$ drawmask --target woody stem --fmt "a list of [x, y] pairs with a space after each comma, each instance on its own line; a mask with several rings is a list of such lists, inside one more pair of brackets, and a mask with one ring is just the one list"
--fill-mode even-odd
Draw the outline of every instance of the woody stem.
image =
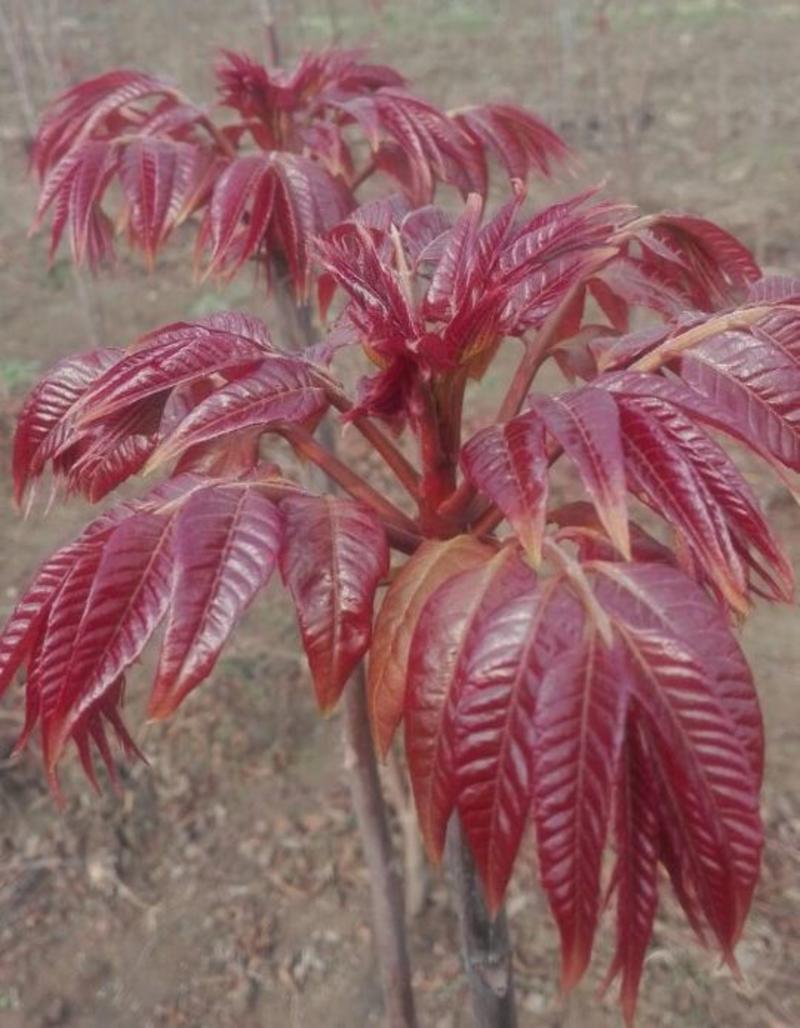
[[471, 851], [465, 840], [458, 815], [454, 815], [448, 828], [446, 852], [448, 871], [457, 908], [463, 961], [472, 999], [475, 1028], [516, 1028], [517, 1023], [515, 1001], [511, 947], [505, 910], [501, 909], [495, 918], [491, 917], [487, 908]]
[[382, 980], [385, 1007], [386, 1023], [390, 1028], [416, 1028], [417, 1024], [406, 939], [404, 894], [390, 835], [386, 806], [382, 794], [368, 718], [364, 666], [362, 662], [357, 668], [346, 689], [344, 700], [344, 729], [345, 763], [350, 780], [351, 795], [371, 884], [374, 944]]

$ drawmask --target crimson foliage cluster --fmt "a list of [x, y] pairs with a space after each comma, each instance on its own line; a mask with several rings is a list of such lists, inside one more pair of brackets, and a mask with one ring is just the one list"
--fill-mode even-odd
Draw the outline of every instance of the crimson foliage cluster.
[[[53, 249], [67, 231], [75, 258], [95, 265], [111, 255], [113, 233], [123, 231], [151, 260], [177, 226], [198, 214], [198, 262], [224, 277], [253, 261], [279, 289], [288, 274], [301, 311], [336, 312], [322, 341], [305, 350], [276, 342], [259, 319], [233, 312], [164, 326], [123, 349], [91, 350], [63, 360], [36, 386], [19, 417], [12, 461], [18, 500], [48, 468], [63, 491], [97, 501], [144, 468], [169, 470], [144, 496], [114, 504], [41, 566], [0, 637], [0, 690], [26, 669], [24, 743], [38, 726], [50, 780], [70, 739], [93, 781], [92, 747], [114, 773], [108, 733], [136, 753], [121, 716], [125, 672], [164, 623], [149, 716], [163, 719], [209, 674], [235, 624], [277, 568], [293, 600], [320, 708], [332, 708], [358, 661], [369, 655], [368, 700], [376, 746], [385, 754], [401, 722], [421, 830], [431, 859], [440, 859], [448, 819], [457, 810], [493, 911], [499, 910], [527, 822], [534, 825], [541, 881], [561, 933], [563, 984], [577, 983], [589, 961], [602, 898], [606, 845], [614, 848], [608, 885], [617, 905], [617, 948], [608, 979], [620, 975], [623, 1010], [632, 1018], [663, 867], [692, 926], [731, 962], [758, 876], [762, 841], [758, 802], [763, 769], [762, 724], [752, 678], [734, 631], [755, 596], [790, 600], [793, 575], [752, 490], [717, 439], [732, 437], [786, 475], [800, 469], [800, 281], [764, 277], [744, 245], [705, 219], [641, 212], [590, 191], [526, 214], [526, 180], [567, 157], [563, 142], [531, 114], [510, 104], [485, 104], [447, 113], [409, 93], [401, 76], [350, 52], [305, 55], [292, 71], [268, 70], [240, 54], [224, 54], [217, 69], [221, 119], [148, 74], [117, 70], [74, 87], [51, 104], [36, 139], [32, 163], [43, 181], [37, 221], [51, 211]], [[509, 338], [521, 341], [520, 360], [495, 421], [462, 439], [464, 398]], [[397, 477], [397, 494], [388, 498], [314, 434], [326, 416], [358, 429]], [[263, 438], [277, 435], [328, 473], [338, 490], [319, 496], [266, 456]], [[485, 214], [489, 162], [495, 159], [506, 170], [510, 196], [492, 217]], [[361, 348], [367, 369], [351, 396], [334, 371], [341, 352]], [[566, 387], [555, 395], [532, 391], [536, 372], [551, 360], [562, 370]], [[572, 498], [556, 502], [547, 488], [556, 462], [572, 465]], [[438, 184], [454, 186], [465, 202], [454, 220], [432, 202]], [[120, 203], [116, 224], [102, 204]]]

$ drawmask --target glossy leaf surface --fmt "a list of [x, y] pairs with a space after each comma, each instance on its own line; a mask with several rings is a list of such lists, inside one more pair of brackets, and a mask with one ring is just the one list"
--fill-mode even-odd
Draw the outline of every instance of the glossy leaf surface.
[[388, 569], [389, 550], [383, 528], [367, 510], [347, 500], [298, 496], [285, 500], [280, 507], [284, 526], [279, 561], [282, 576], [293, 598], [304, 647], [309, 662], [320, 709], [326, 712], [335, 704], [356, 664], [369, 647], [372, 631], [373, 600], [379, 582]]
[[482, 606], [494, 604], [520, 588], [529, 588], [529, 571], [511, 546], [501, 551], [489, 561], [446, 580], [430, 596], [420, 614], [410, 647], [405, 711], [404, 715], [406, 751], [422, 836], [431, 859], [441, 859], [447, 823], [457, 799], [454, 773], [454, 733], [459, 697], [464, 684], [463, 668], [467, 649], [473, 633], [479, 632]]
[[562, 987], [567, 990], [579, 981], [588, 965], [599, 912], [601, 864], [623, 736], [628, 684], [622, 671], [617, 647], [608, 648], [594, 628], [583, 641], [552, 661], [542, 677], [533, 716], [533, 737], [531, 744], [534, 813], [541, 879], [562, 937]]
[[526, 550], [537, 564], [540, 559], [547, 500], [547, 475], [548, 457], [545, 443], [544, 424], [536, 415], [515, 419], [504, 425], [495, 425], [481, 431], [466, 444], [462, 452], [462, 461], [469, 480], [494, 502], [508, 519]]
[[387, 754], [395, 731], [402, 717], [404, 707], [409, 651], [414, 632], [427, 599], [446, 580], [461, 572], [486, 561], [492, 554], [492, 550], [470, 536], [462, 535], [450, 540], [425, 542], [394, 578], [379, 608], [369, 657], [368, 694], [373, 736], [379, 753], [383, 756]]
[[325, 394], [315, 382], [307, 368], [300, 362], [275, 356], [261, 362], [252, 373], [242, 376], [213, 392], [190, 411], [165, 440], [153, 461], [168, 461], [191, 447], [223, 437], [230, 433], [254, 429], [259, 431], [302, 423], [321, 413], [327, 405]]
[[548, 431], [575, 465], [584, 486], [595, 505], [599, 517], [609, 536], [623, 555], [630, 556], [630, 546], [628, 525], [625, 469], [618, 411], [615, 403], [602, 391], [588, 387], [555, 397], [540, 396], [533, 401], [534, 409], [544, 422]]
[[463, 663], [463, 682], [453, 720], [453, 758], [457, 808], [465, 834], [470, 842], [491, 911], [500, 909], [533, 801], [534, 716], [542, 680], [548, 667], [579, 640], [575, 637], [581, 626], [574, 598], [555, 580], [538, 584], [532, 572], [520, 572], [518, 587], [481, 609], [479, 630], [470, 635]]
[[277, 508], [253, 488], [203, 488], [193, 493], [177, 514], [174, 527], [175, 562], [163, 643], [149, 708], [150, 717], [159, 719], [168, 716], [194, 686], [208, 676], [232, 630], [256, 595], [269, 579], [276, 563], [281, 530]]
[[[563, 142], [531, 113], [511, 103], [469, 105], [447, 112], [413, 94], [400, 74], [345, 50], [303, 54], [292, 67], [267, 67], [242, 54], [224, 52], [215, 67], [222, 120], [163, 81], [135, 71], [114, 71], [70, 88], [49, 107], [33, 146], [33, 166], [42, 183], [35, 222], [51, 219], [51, 248], [68, 238], [75, 259], [95, 266], [110, 257], [119, 231], [152, 262], [179, 225], [197, 216], [199, 263], [225, 279], [251, 266], [277, 294], [274, 336], [253, 316], [230, 311], [162, 326], [123, 350], [114, 345], [67, 359], [48, 372], [20, 410], [12, 466], [17, 501], [49, 470], [61, 496], [99, 500], [144, 469], [168, 475], [144, 496], [113, 505], [40, 567], [0, 634], [0, 693], [23, 671], [25, 716], [18, 749], [40, 728], [47, 772], [56, 791], [58, 761], [70, 741], [92, 783], [95, 751], [114, 776], [113, 738], [130, 757], [138, 753], [120, 715], [130, 668], [166, 621], [149, 714], [163, 719], [211, 672], [236, 625], [278, 565], [295, 610], [319, 706], [329, 712], [360, 660], [369, 659], [367, 708], [377, 749], [386, 756], [400, 722], [422, 836], [433, 861], [441, 859], [449, 818], [458, 816], [492, 915], [500, 911], [527, 829], [532, 829], [540, 879], [561, 936], [563, 986], [573, 987], [589, 964], [605, 895], [616, 906], [616, 946], [608, 978], [618, 978], [623, 1015], [632, 1021], [659, 898], [667, 878], [694, 931], [732, 964], [756, 883], [764, 838], [757, 808], [764, 767], [763, 725], [752, 677], [736, 633], [755, 599], [787, 601], [793, 597], [793, 574], [753, 485], [718, 440], [725, 435], [763, 459], [797, 493], [791, 474], [800, 470], [800, 284], [788, 275], [763, 278], [749, 250], [722, 227], [694, 215], [642, 212], [590, 189], [535, 209], [525, 183], [568, 156]], [[489, 210], [489, 169], [499, 163], [510, 183], [496, 210]], [[303, 485], [303, 462], [311, 462], [336, 488], [314, 496]], [[500, 352], [514, 359], [487, 381], [505, 384], [502, 400], [479, 384]], [[536, 374], [554, 362], [568, 380], [555, 391]], [[462, 194], [460, 210], [432, 202], [443, 185]], [[332, 327], [318, 338], [310, 297]]]

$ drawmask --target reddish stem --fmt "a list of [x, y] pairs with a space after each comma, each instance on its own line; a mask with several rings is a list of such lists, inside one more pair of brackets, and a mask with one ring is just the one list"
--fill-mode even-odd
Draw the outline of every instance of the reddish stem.
[[467, 479], [463, 479], [456, 489], [441, 504], [438, 511], [439, 515], [445, 518], [457, 519], [462, 518], [475, 493], [474, 487]]
[[505, 515], [494, 505], [490, 505], [488, 509], [484, 511], [475, 523], [471, 527], [471, 532], [478, 536], [483, 536], [490, 535], [504, 519]]
[[215, 125], [211, 119], [207, 117], [203, 117], [201, 123], [221, 149], [226, 156], [233, 158], [237, 156], [237, 150], [231, 142], [219, 128]]
[[357, 188], [372, 174], [376, 171], [376, 166], [374, 158], [371, 158], [350, 184], [350, 191], [354, 193]]
[[392, 526], [400, 529], [414, 537], [418, 537], [418, 525], [403, 512], [371, 486], [360, 476], [319, 443], [310, 432], [302, 428], [295, 427], [285, 430], [284, 435], [298, 453], [310, 460], [353, 497], [365, 503], [378, 513]]
[[383, 459], [412, 498], [418, 500], [420, 477], [418, 472], [377, 425], [366, 418], [359, 417], [354, 419], [352, 423], [371, 444], [375, 450]]
[[456, 466], [452, 454], [447, 452], [443, 438], [447, 432], [446, 417], [429, 383], [419, 383], [412, 399], [411, 414], [419, 441], [422, 474], [419, 492], [420, 524], [425, 535], [436, 537], [449, 534], [453, 525], [440, 517], [439, 508], [444, 499], [452, 493], [455, 487]]
[[533, 341], [527, 345], [499, 409], [497, 417], [497, 422], [504, 422], [515, 416], [519, 412], [539, 369], [550, 354], [550, 348], [557, 339], [564, 319], [579, 293], [585, 287], [583, 279], [569, 289], [562, 300], [546, 319]]
[[[408, 460], [376, 424], [365, 417], [354, 417], [351, 422], [358, 431], [369, 441], [413, 499], [418, 500], [420, 477], [419, 473]], [[326, 394], [331, 403], [342, 413], [348, 413], [354, 405], [339, 389], [326, 387]]]
[[[571, 290], [559, 306], [545, 322], [537, 337], [527, 345], [498, 412], [497, 423], [505, 422], [518, 413], [534, 379], [537, 372], [549, 355], [549, 347], [555, 337], [569, 302], [574, 299], [575, 291]], [[438, 510], [440, 516], [463, 522], [467, 519], [468, 511], [476, 496], [476, 489], [469, 480], [463, 479], [456, 489], [443, 501]]]

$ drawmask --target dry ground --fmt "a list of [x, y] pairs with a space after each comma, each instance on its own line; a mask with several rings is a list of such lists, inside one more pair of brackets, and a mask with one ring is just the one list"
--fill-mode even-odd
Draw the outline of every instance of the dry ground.
[[[367, 887], [342, 772], [337, 719], [318, 721], [297, 652], [291, 615], [277, 593], [257, 605], [209, 684], [196, 693], [171, 725], [145, 733], [142, 742], [152, 764], [124, 771], [122, 797], [95, 798], [72, 767], [64, 773], [69, 807], [59, 816], [47, 795], [35, 754], [0, 765], [0, 1028], [239, 1028], [283, 1026], [346, 1028], [381, 1024], [368, 929]], [[422, 0], [366, 5], [350, 0], [285, 0], [277, 5], [287, 47], [329, 42], [364, 43], [408, 72], [420, 91], [447, 105], [491, 97], [528, 103], [559, 127], [586, 157], [579, 178], [599, 181], [647, 207], [684, 207], [710, 215], [744, 236], [767, 265], [800, 272], [800, 136], [799, 2], [724, 0], [439, 2]], [[761, 686], [767, 723], [769, 762], [764, 805], [769, 840], [763, 880], [739, 955], [748, 982], [739, 986], [690, 940], [685, 924], [667, 903], [648, 963], [639, 1023], [650, 1028], [793, 1028], [800, 1023], [800, 992], [796, 972], [800, 934], [800, 813], [797, 672], [800, 661], [800, 622], [794, 609], [762, 609], [744, 634]], [[260, 309], [263, 297], [242, 279], [225, 294], [191, 283], [184, 244], [172, 248], [153, 277], [124, 254], [116, 272], [91, 285], [76, 282], [65, 260], [46, 270], [44, 242], [26, 240], [33, 189], [23, 181], [26, 117], [8, 61], [0, 53], [0, 324], [0, 444], [5, 455], [13, 409], [34, 371], [93, 339], [115, 346], [162, 322], [228, 304]], [[59, 53], [60, 63], [40, 64], [35, 46], [23, 54], [34, 107], [60, 77], [79, 78], [118, 62], [176, 76], [199, 98], [210, 95], [208, 59], [217, 46], [257, 46], [260, 32], [256, 1], [0, 0], [0, 15], [18, 32], [20, 11], [41, 31], [39, 52]], [[596, 974], [565, 1007], [555, 993], [556, 948], [530, 860], [523, 860], [509, 902], [516, 951], [522, 1026], [617, 1025], [612, 1003], [594, 998], [609, 946], [601, 944]], [[427, 1028], [466, 1028], [470, 1023], [444, 884], [438, 881], [411, 937], [422, 1024]], [[5, 615], [38, 560], [84, 520], [85, 510], [60, 507], [23, 525], [3, 501], [0, 614]], [[755, 475], [789, 548], [800, 567], [798, 513]], [[0, 714], [0, 761], [19, 724], [19, 711], [8, 703]], [[9, 493], [5, 457], [0, 489]]]

